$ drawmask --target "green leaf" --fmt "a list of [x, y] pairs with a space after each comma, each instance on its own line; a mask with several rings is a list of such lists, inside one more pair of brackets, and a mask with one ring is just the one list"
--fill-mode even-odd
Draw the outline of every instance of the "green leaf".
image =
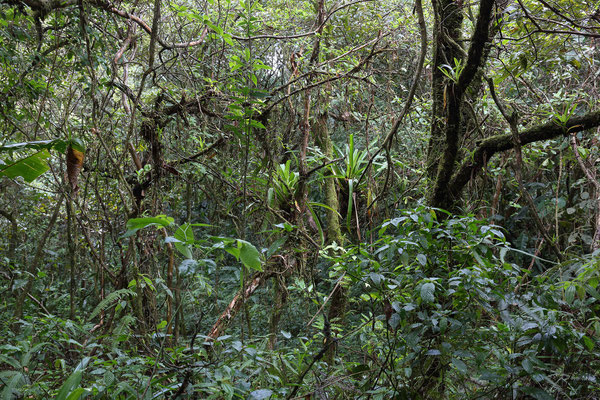
[[149, 226], [155, 226], [166, 227], [170, 225], [175, 220], [171, 217], [168, 217], [164, 215], [160, 215], [155, 217], [149, 217], [137, 218], [129, 219], [126, 224], [127, 231], [120, 238], [125, 238], [131, 236], [141, 229], [145, 228]]
[[273, 207], [275, 206], [274, 199], [274, 188], [270, 187], [267, 192], [267, 205], [271, 207]]
[[262, 400], [267, 399], [271, 397], [273, 392], [271, 390], [267, 389], [260, 389], [254, 391], [250, 393], [251, 399], [256, 400]]
[[240, 256], [240, 249], [236, 247], [226, 247], [225, 250], [239, 260]]
[[271, 257], [287, 240], [287, 236], [282, 236], [273, 242], [266, 252], [266, 257], [267, 259]]
[[115, 380], [115, 375], [110, 371], [106, 371], [106, 372], [104, 375], [104, 382], [105, 386], [109, 387], [114, 384]]
[[234, 43], [232, 39], [231, 35], [224, 33], [221, 36], [221, 37], [225, 42], [231, 46], [234, 46]]
[[467, 365], [461, 360], [456, 358], [452, 358], [452, 363], [454, 367], [462, 373], [465, 374], [467, 373]]
[[[67, 144], [77, 151], [85, 153], [86, 151], [86, 147], [82, 140], [78, 138], [72, 138]], [[56, 143], [53, 147], [57, 147]]]
[[587, 336], [583, 336], [583, 340], [586, 347], [587, 347], [588, 351], [592, 351], [594, 349], [595, 345], [592, 339], [591, 339]]
[[347, 227], [348, 231], [352, 231], [351, 227], [351, 223], [353, 206], [354, 184], [354, 179], [349, 179], [348, 182], [348, 202], [346, 220]]
[[21, 372], [15, 372], [14, 374], [8, 383], [4, 382], [5, 386], [0, 394], [2, 400], [11, 400], [18, 397], [18, 392], [17, 388], [21, 385], [21, 381], [25, 378]]
[[66, 400], [77, 400], [84, 394], [88, 392], [83, 388], [79, 387], [70, 393]]
[[565, 299], [568, 304], [572, 305], [572, 304], [574, 300], [577, 287], [576, 285], [571, 283], [565, 290]]
[[11, 164], [0, 171], [0, 175], [4, 175], [10, 178], [23, 177], [26, 182], [31, 182], [48, 170], [49, 168], [45, 160], [51, 156], [48, 150], [42, 150], [30, 156]]
[[153, 290], [154, 290], [154, 286], [152, 280], [146, 276], [145, 275], [141, 275], [145, 283]]
[[[116, 304], [116, 303], [120, 301], [127, 296], [136, 296], [137, 294], [136, 292], [128, 288], [123, 288], [110, 293], [97, 305], [89, 317], [90, 322], [94, 318], [101, 312]], [[129, 287], [135, 287], [135, 284], [132, 284], [132, 282], [137, 282], [134, 280], [129, 283]]]
[[524, 393], [529, 395], [533, 398], [537, 400], [554, 400], [554, 397], [549, 395], [547, 392], [539, 388], [533, 387], [531, 387], [527, 386], [529, 387], [524, 387], [519, 390], [523, 392]]
[[427, 303], [433, 303], [435, 299], [434, 293], [435, 291], [435, 287], [434, 283], [430, 282], [426, 282], [421, 286], [420, 295], [423, 301]]
[[325, 236], [319, 219], [318, 216], [314, 210], [310, 203], [309, 202], [308, 207], [309, 211], [311, 215], [319, 233], [319, 237], [322, 246], [325, 242]]
[[179, 240], [181, 242], [175, 242], [174, 244], [177, 250], [184, 256], [188, 259], [192, 259], [193, 257], [191, 246], [187, 243], [194, 242], [194, 236], [191, 224], [185, 223], [178, 228], [174, 235], [175, 239]]
[[[251, 126], [255, 128], [262, 129], [266, 129], [266, 127], [259, 121], [251, 119], [250, 122], [249, 120]], [[255, 84], [257, 84], [256, 82]]]
[[309, 202], [309, 205], [312, 206], [316, 206], [321, 207], [336, 213], [340, 218], [342, 218], [341, 214], [336, 210], [325, 204], [316, 202]]
[[238, 239], [239, 257], [243, 264], [247, 267], [254, 270], [258, 271], [262, 271], [262, 265], [259, 253], [255, 246], [248, 242], [243, 240]]
[[0, 152], [9, 152], [21, 150], [26, 149], [33, 149], [37, 150], [46, 149], [51, 149], [55, 144], [58, 140], [44, 140], [40, 141], [34, 141], [8, 144], [0, 147]]
[[[68, 378], [61, 387], [55, 400], [67, 400], [67, 399], [71, 400], [71, 395], [74, 391], [81, 381], [83, 370], [77, 369]], [[81, 396], [82, 392], [78, 395]], [[77, 399], [80, 397], [76, 397]]]
[[524, 359], [521, 364], [524, 370], [529, 374], [533, 374], [534, 370], [532, 362], [528, 359]]

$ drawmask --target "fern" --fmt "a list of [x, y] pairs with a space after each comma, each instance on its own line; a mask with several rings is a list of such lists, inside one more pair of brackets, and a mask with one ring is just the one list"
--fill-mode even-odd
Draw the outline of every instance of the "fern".
[[131, 333], [131, 327], [136, 320], [132, 315], [128, 314], [120, 319], [118, 324], [113, 332], [114, 341], [113, 339], [113, 345], [117, 343], [126, 340], [124, 337], [128, 338]]
[[116, 302], [121, 300], [124, 297], [128, 295], [135, 296], [138, 294], [130, 289], [120, 289], [111, 293], [96, 306], [90, 317], [90, 321], [97, 316], [101, 312], [107, 309]]
[[[6, 385], [0, 394], [0, 398], [4, 399], [8, 399], [19, 398], [19, 389], [26, 383], [24, 377], [23, 373], [16, 371], [2, 371], [0, 374], [0, 378], [4, 383]], [[12, 377], [9, 382], [8, 379], [12, 374]]]

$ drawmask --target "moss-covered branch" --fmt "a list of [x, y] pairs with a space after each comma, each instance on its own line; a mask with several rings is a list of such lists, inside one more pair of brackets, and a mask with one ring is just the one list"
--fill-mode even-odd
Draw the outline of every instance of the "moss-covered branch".
[[[490, 158], [496, 153], [512, 149], [514, 144], [511, 134], [503, 134], [490, 137], [482, 141], [475, 150], [472, 157], [464, 162], [454, 176], [449, 186], [450, 192], [455, 200], [464, 187], [485, 165]], [[600, 126], [600, 111], [596, 111], [582, 116], [571, 117], [564, 126], [552, 121], [533, 127], [522, 132], [519, 137], [522, 145], [526, 145], [532, 143], [552, 139], [562, 135], [584, 131], [595, 127]]]

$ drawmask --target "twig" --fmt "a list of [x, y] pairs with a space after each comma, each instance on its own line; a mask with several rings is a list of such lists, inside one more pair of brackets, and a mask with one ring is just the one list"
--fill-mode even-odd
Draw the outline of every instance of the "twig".
[[341, 282], [343, 278], [346, 274], [346, 272], [344, 272], [338, 279], [333, 289], [323, 303], [319, 309], [311, 319], [306, 325], [306, 328], [310, 326], [314, 320], [324, 308], [324, 307], [328, 302], [335, 291], [341, 283]]
[[[384, 149], [389, 152], [393, 139], [398, 131], [401, 123], [408, 112], [412, 104], [423, 68], [425, 59], [427, 52], [427, 32], [422, 5], [422, 0], [415, 0], [415, 7], [418, 17], [418, 23], [420, 28], [421, 40], [421, 46], [419, 60], [418, 58], [416, 71], [402, 112], [394, 122], [390, 131], [384, 140], [381, 146], [369, 160], [367, 165], [360, 177], [357, 184], [360, 184], [375, 159], [381, 152]], [[382, 193], [386, 192], [388, 179], [387, 177]], [[389, 176], [391, 167], [388, 156], [388, 178]]]

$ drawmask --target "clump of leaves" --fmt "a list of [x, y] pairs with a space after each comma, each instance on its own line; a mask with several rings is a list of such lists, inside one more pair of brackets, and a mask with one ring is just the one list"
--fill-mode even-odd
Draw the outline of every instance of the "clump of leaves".
[[363, 324], [357, 354], [364, 354], [361, 361], [349, 354], [339, 354], [346, 364], [372, 373], [362, 375], [356, 384], [366, 390], [409, 398], [440, 396], [444, 398], [502, 398], [527, 395], [537, 399], [589, 395], [598, 391], [598, 346], [580, 307], [595, 307], [600, 298], [592, 285], [580, 292], [579, 310], [574, 308], [572, 288], [566, 302], [560, 277], [549, 274], [531, 277], [530, 272], [510, 262], [513, 253], [518, 252], [506, 240], [500, 228], [470, 216], [438, 218], [439, 210], [421, 208], [402, 212], [400, 216], [384, 223], [379, 230], [379, 239], [371, 246], [351, 249], [336, 260], [353, 280], [353, 303]]

